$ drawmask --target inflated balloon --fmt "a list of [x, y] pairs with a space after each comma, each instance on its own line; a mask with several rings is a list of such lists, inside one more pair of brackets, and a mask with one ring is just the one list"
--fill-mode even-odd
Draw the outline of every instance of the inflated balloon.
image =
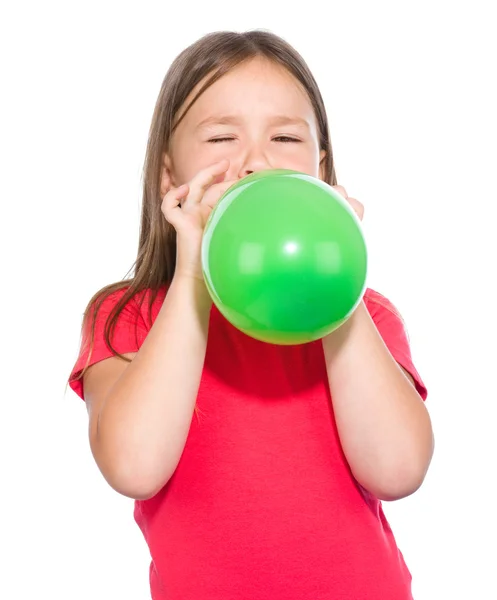
[[319, 339], [336, 329], [347, 320], [359, 303], [365, 290], [367, 267], [367, 250], [359, 219], [345, 199], [326, 183], [309, 175], [289, 170], [267, 170], [247, 176], [228, 189], [212, 211], [205, 228], [201, 255], [204, 278], [214, 303], [227, 320], [244, 333], [256, 339], [273, 344], [301, 344]]

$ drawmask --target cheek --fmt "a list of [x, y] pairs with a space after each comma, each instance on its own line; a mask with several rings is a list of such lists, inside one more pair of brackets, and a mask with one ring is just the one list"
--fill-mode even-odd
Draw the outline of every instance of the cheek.
[[[178, 147], [174, 163], [174, 170], [178, 185], [189, 182], [198, 172], [225, 158], [230, 159], [231, 167], [227, 175], [227, 179], [236, 179], [248, 151], [242, 144], [222, 142], [217, 144], [199, 143]], [[311, 144], [282, 143], [280, 144], [270, 143], [263, 151], [270, 168], [279, 169], [289, 169], [306, 173], [318, 177], [319, 173], [319, 150]]]
[[183, 183], [192, 179], [199, 171], [208, 167], [226, 158], [234, 165], [238, 160], [240, 154], [240, 150], [235, 144], [225, 143], [210, 144], [208, 143], [201, 143], [190, 147], [179, 157], [177, 172], [182, 174]]
[[273, 151], [271, 162], [275, 164], [275, 168], [284, 168], [291, 169], [307, 173], [312, 175], [317, 176], [319, 171], [319, 152], [313, 148], [298, 144], [290, 144], [284, 144]]
[[[197, 173], [208, 166], [210, 165], [208, 155], [201, 146], [184, 144], [186, 145], [180, 146], [178, 144], [177, 150], [174, 156], [174, 167], [173, 167], [178, 186], [190, 182]], [[216, 161], [210, 161], [211, 163]]]

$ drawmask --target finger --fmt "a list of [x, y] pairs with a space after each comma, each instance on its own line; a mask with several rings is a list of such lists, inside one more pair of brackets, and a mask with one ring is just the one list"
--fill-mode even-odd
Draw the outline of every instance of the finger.
[[338, 193], [346, 199], [348, 198], [347, 192], [346, 191], [344, 187], [340, 185], [334, 185], [336, 186], [332, 186]]
[[230, 180], [221, 183], [212, 185], [203, 196], [201, 203], [207, 205], [212, 209], [229, 188], [230, 189], [238, 180]]
[[187, 199], [188, 203], [199, 203], [203, 197], [208, 188], [218, 181], [223, 179], [230, 165], [228, 158], [223, 160], [200, 171], [189, 183], [190, 191]]
[[356, 199], [348, 196], [347, 200], [361, 221], [362, 221], [364, 213], [364, 208], [363, 204]]
[[189, 184], [185, 184], [177, 188], [172, 188], [167, 192], [162, 201], [161, 210], [168, 220], [171, 213], [174, 209], [180, 206], [182, 200], [187, 197], [189, 190]]

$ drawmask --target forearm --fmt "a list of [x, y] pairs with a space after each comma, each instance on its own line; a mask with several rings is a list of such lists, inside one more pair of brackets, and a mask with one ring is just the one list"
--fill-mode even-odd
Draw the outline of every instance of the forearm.
[[173, 280], [156, 320], [137, 354], [112, 389], [100, 413], [98, 428], [97, 448], [117, 480], [134, 489], [142, 490], [151, 495], [165, 484], [176, 468], [184, 447], [192, 419], [205, 358], [211, 301], [202, 281], [184, 278]]
[[351, 318], [339, 329], [323, 339], [323, 344], [334, 413], [343, 450], [355, 477], [362, 486], [381, 499], [391, 500], [410, 495], [420, 486], [426, 474], [433, 452], [433, 436], [430, 418], [422, 399], [386, 347], [362, 301]]

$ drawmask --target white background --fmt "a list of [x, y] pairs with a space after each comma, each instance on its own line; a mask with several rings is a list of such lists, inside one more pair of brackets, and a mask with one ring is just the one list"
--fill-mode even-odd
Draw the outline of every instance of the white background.
[[139, 222], [141, 171], [149, 125], [161, 81], [175, 55], [200, 36], [212, 30], [266, 28], [286, 38], [305, 56], [320, 85], [328, 108], [339, 183], [366, 205], [365, 225], [370, 257], [369, 285], [388, 296], [398, 307], [408, 326], [415, 363], [426, 382], [437, 445], [431, 469], [421, 490], [408, 498], [384, 507], [413, 576], [416, 600], [495, 599], [496, 520], [495, 515], [495, 313], [492, 292], [496, 257], [494, 228], [496, 140], [495, 25], [490, 1], [357, 2], [352, 0], [295, 3], [247, 2], [167, 2], [88, 2], [15, 2], [0, 13], [1, 107], [1, 354], [1, 560], [0, 597], [7, 599], [135, 600], [148, 598], [148, 549], [132, 517], [133, 501], [118, 495], [102, 479], [89, 450], [85, 404], [64, 386], [78, 352], [81, 317], [88, 300], [101, 287], [126, 275], [135, 257]]

